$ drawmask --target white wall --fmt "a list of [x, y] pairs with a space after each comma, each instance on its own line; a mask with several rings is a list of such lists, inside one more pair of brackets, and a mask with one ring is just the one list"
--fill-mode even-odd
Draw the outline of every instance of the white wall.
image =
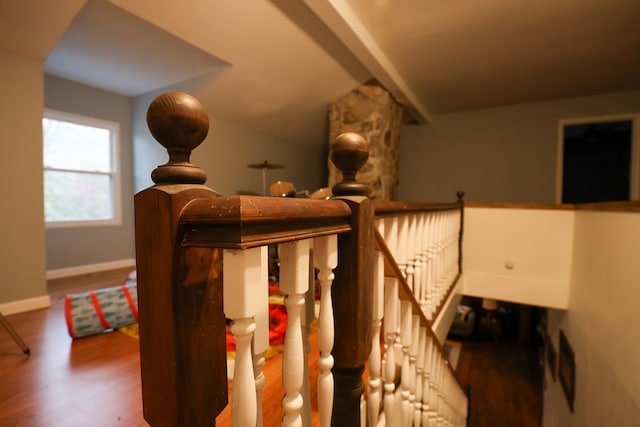
[[575, 354], [576, 368], [576, 391], [573, 415], [569, 409], [559, 382], [553, 380], [547, 370], [543, 420], [543, 427], [640, 426], [640, 278], [638, 258], [640, 251], [640, 212], [626, 213], [577, 211], [575, 218], [574, 253], [571, 274], [569, 309], [566, 313], [553, 310], [549, 313], [548, 330], [555, 348], [558, 353], [558, 330], [563, 330]]
[[634, 91], [487, 109], [453, 114], [433, 116], [431, 124], [419, 126], [415, 125], [404, 125], [401, 131], [400, 154], [400, 176], [399, 199], [407, 201], [454, 201], [456, 191], [465, 190], [467, 200], [480, 201], [527, 202], [550, 203], [555, 202], [556, 178], [556, 164], [558, 137], [558, 121], [562, 119], [640, 112], [640, 91]]
[[[43, 303], [47, 305], [45, 274], [45, 237], [43, 193], [42, 145], [43, 83], [42, 63], [0, 50], [0, 129], [0, 144], [4, 158], [0, 169], [0, 180], [3, 184], [2, 205], [0, 212], [0, 233], [3, 241], [0, 251], [0, 271], [2, 275], [0, 282], [0, 303], [44, 297]], [[0, 310], [9, 313], [4, 305]]]
[[47, 270], [52, 270], [124, 260], [134, 260], [133, 217], [132, 143], [131, 118], [131, 99], [127, 97], [52, 76], [46, 74], [44, 87], [45, 107], [80, 115], [116, 122], [120, 124], [120, 135], [119, 156], [121, 179], [120, 183], [122, 224], [96, 227], [52, 228], [46, 230], [46, 248]]
[[574, 210], [518, 208], [466, 207], [464, 213], [463, 258], [464, 285], [463, 290], [464, 295], [483, 297], [531, 305], [560, 308], [568, 308], [569, 286], [573, 240]]

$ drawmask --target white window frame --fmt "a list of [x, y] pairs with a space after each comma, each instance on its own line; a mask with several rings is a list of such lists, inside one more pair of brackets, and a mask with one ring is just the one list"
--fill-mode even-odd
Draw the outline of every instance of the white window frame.
[[[108, 226], [122, 225], [121, 177], [119, 153], [120, 137], [120, 124], [116, 122], [94, 118], [52, 109], [45, 108], [43, 118], [68, 122], [80, 125], [95, 127], [109, 130], [111, 138], [110, 144], [111, 154], [111, 171], [107, 174], [111, 176], [112, 198], [112, 207], [113, 217], [109, 219], [97, 220], [53, 221], [46, 221], [46, 228], [70, 228], [85, 227]], [[55, 168], [48, 168], [43, 165], [43, 172], [47, 170], [63, 170]], [[78, 170], [84, 173], [88, 171]], [[106, 173], [99, 173], [103, 175]]]
[[608, 122], [619, 121], [631, 121], [632, 125], [631, 155], [630, 200], [639, 200], [640, 194], [640, 114], [636, 113], [623, 114], [586, 117], [559, 120], [558, 127], [557, 161], [556, 166], [556, 190], [555, 199], [558, 204], [562, 204], [563, 182], [564, 148], [564, 127], [567, 125], [573, 125]]

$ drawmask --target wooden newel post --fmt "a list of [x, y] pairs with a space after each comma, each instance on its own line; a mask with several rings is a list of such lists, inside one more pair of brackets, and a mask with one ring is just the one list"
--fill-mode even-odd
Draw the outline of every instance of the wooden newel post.
[[156, 185], [135, 195], [135, 227], [139, 309], [140, 350], [144, 417], [152, 427], [172, 427], [215, 426], [215, 418], [227, 404], [225, 320], [222, 305], [221, 253], [217, 249], [181, 246], [180, 213], [189, 202], [197, 198], [213, 198], [219, 195], [203, 185], [207, 176], [201, 169], [189, 163], [190, 152], [205, 139], [209, 128], [208, 114], [195, 98], [180, 92], [169, 92], [158, 97], [150, 105], [147, 115], [148, 126], [154, 137], [168, 150], [169, 162], [153, 170], [152, 178]]
[[333, 351], [335, 387], [332, 426], [360, 425], [360, 406], [364, 388], [362, 377], [365, 364], [371, 350], [371, 327], [373, 296], [373, 224], [374, 214], [371, 202], [366, 196], [365, 186], [356, 182], [356, 173], [366, 162], [369, 154], [367, 142], [359, 135], [354, 133], [345, 133], [338, 136], [331, 146], [331, 158], [336, 167], [342, 172], [343, 180], [332, 188], [333, 194], [339, 199], [348, 204], [352, 212], [350, 223], [353, 231], [338, 236], [338, 266], [335, 271], [335, 279], [332, 288], [332, 297], [334, 304], [335, 339]]

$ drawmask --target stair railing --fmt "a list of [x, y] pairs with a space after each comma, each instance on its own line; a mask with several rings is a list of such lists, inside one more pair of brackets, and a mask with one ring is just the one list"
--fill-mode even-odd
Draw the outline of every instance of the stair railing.
[[[432, 322], [442, 308], [460, 275], [460, 257], [462, 217], [462, 202], [460, 193], [458, 203], [431, 205], [394, 202], [373, 202], [376, 209], [376, 269], [374, 274], [373, 347], [369, 364], [368, 425], [376, 425], [382, 407], [386, 426], [396, 426], [465, 425], [467, 417], [467, 398], [448, 361], [448, 357], [432, 329]], [[384, 356], [380, 357], [380, 325], [384, 326]], [[381, 405], [381, 386], [384, 382], [384, 399]]]
[[204, 186], [206, 173], [189, 162], [190, 152], [204, 140], [208, 131], [208, 115], [196, 99], [184, 93], [172, 92], [157, 97], [148, 108], [147, 119], [151, 133], [168, 150], [169, 162], [152, 171], [154, 186], [139, 193], [135, 197], [141, 367], [144, 417], [153, 426], [211, 426], [228, 402], [226, 351], [226, 320], [231, 319], [230, 331], [235, 336], [236, 356], [231, 400], [232, 424], [239, 426], [261, 425], [261, 393], [264, 382], [262, 367], [268, 339], [268, 309], [267, 246], [278, 244], [280, 289], [286, 294], [287, 326], [283, 356], [282, 380], [285, 392], [282, 425], [310, 425], [304, 401], [305, 339], [302, 335], [304, 298], [309, 288], [309, 254], [312, 247], [321, 289], [318, 335], [319, 351], [318, 407], [321, 426], [338, 425], [346, 419], [360, 418], [352, 409], [362, 393], [362, 373], [370, 347], [371, 294], [370, 289], [373, 219], [371, 203], [362, 193], [363, 187], [355, 182], [355, 174], [368, 158], [368, 146], [362, 138], [354, 134], [339, 136], [332, 146], [332, 159], [343, 174], [343, 181], [334, 187], [335, 200], [274, 198], [257, 196], [223, 196]]
[[[135, 195], [136, 250], [138, 278], [141, 368], [144, 418], [154, 427], [211, 426], [228, 403], [226, 320], [231, 319], [230, 329], [236, 340], [236, 358], [231, 403], [234, 426], [261, 426], [264, 351], [268, 343], [267, 246], [279, 245], [280, 287], [286, 296], [287, 324], [282, 373], [284, 391], [282, 424], [287, 426], [310, 425], [305, 397], [305, 338], [302, 334], [304, 297], [309, 290], [309, 264], [314, 263], [321, 289], [318, 340], [319, 351], [318, 406], [321, 426], [361, 425], [361, 400], [364, 393], [363, 372], [368, 361], [370, 370], [369, 389], [370, 426], [375, 424], [375, 408], [383, 407], [389, 425], [459, 425], [466, 416], [461, 406], [460, 390], [430, 324], [458, 275], [460, 252], [454, 241], [458, 216], [447, 206], [426, 211], [416, 205], [378, 205], [377, 231], [374, 222], [374, 205], [365, 195], [365, 187], [355, 181], [356, 174], [368, 158], [368, 144], [357, 134], [342, 134], [331, 145], [331, 159], [342, 173], [344, 179], [333, 188], [334, 200], [318, 200], [245, 196], [222, 196], [204, 185], [206, 173], [189, 162], [191, 151], [207, 137], [209, 119], [203, 107], [191, 96], [174, 91], [157, 97], [148, 108], [147, 119], [151, 133], [168, 151], [169, 161], [152, 172], [155, 185]], [[383, 329], [387, 349], [383, 352], [378, 343]], [[397, 344], [400, 363], [393, 361]], [[400, 369], [400, 387], [396, 387], [398, 365]]]

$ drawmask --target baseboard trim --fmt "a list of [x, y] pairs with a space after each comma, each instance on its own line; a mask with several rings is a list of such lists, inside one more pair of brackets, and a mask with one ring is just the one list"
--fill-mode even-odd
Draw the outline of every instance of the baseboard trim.
[[51, 299], [48, 294], [42, 296], [34, 297], [0, 304], [0, 312], [4, 315], [9, 315], [38, 309], [47, 308], [51, 306]]
[[51, 280], [64, 278], [106, 271], [130, 267], [135, 269], [135, 259], [122, 259], [124, 260], [119, 260], [93, 264], [57, 269], [49, 270], [46, 273], [46, 279]]

